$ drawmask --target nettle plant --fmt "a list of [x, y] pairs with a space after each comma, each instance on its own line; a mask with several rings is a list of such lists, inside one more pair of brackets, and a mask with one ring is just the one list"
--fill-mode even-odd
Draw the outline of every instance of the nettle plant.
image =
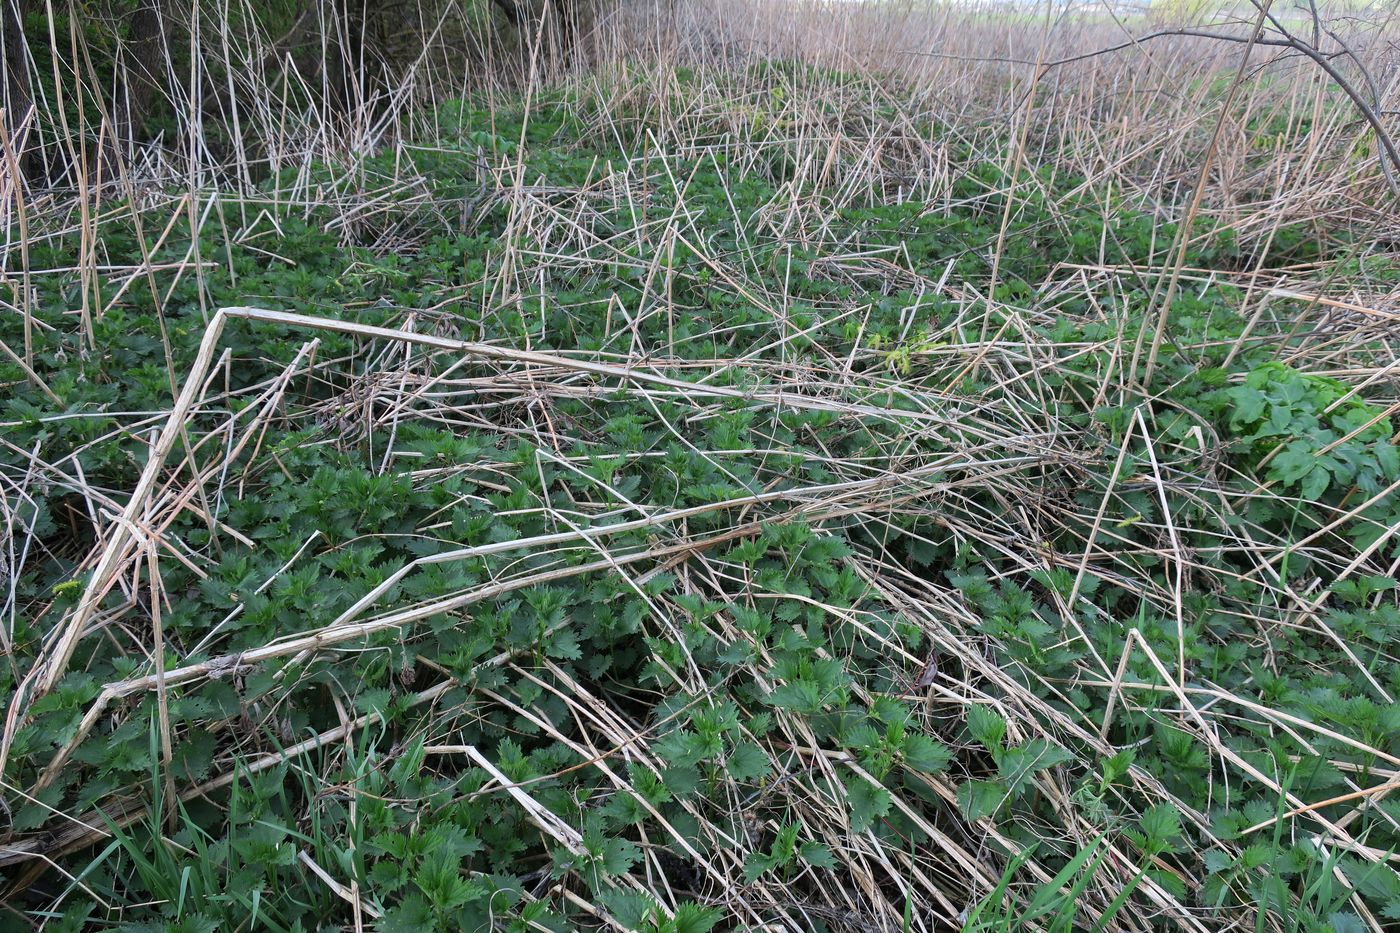
[[1400, 474], [1400, 450], [1392, 443], [1393, 427], [1385, 412], [1366, 402], [1356, 390], [1335, 379], [1300, 372], [1281, 363], [1271, 362], [1252, 370], [1240, 384], [1224, 390], [1228, 416], [1227, 425], [1263, 469], [1265, 479], [1314, 501], [1329, 493], [1339, 498], [1354, 489], [1369, 498]]

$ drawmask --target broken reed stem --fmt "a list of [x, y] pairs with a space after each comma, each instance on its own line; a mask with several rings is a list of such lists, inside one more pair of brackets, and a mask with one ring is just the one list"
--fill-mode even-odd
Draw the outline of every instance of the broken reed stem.
[[784, 392], [750, 393], [666, 377], [632, 367], [574, 359], [560, 354], [518, 350], [324, 318], [242, 307], [220, 309], [211, 321], [180, 394], [153, 449], [136, 488], [120, 520], [114, 526], [90, 581], [73, 613], [60, 624], [56, 642], [20, 685], [8, 715], [4, 739], [0, 747], [0, 774], [4, 769], [10, 744], [23, 719], [22, 710], [52, 690], [64, 673], [80, 636], [118, 572], [131, 535], [130, 525], [142, 508], [176, 441], [183, 435], [186, 419], [209, 369], [226, 320], [234, 318], [280, 325], [313, 328], [452, 350], [480, 358], [557, 367], [634, 382], [660, 385], [698, 395], [816, 410], [842, 410], [853, 414], [920, 421], [942, 419], [920, 412], [841, 403]]
[[[426, 603], [360, 623], [334, 623], [321, 630], [258, 648], [163, 672], [159, 677], [153, 675], [107, 685], [79, 724], [77, 731], [42, 771], [31, 794], [48, 786], [59, 774], [73, 751], [93, 728], [111, 700], [150, 690], [162, 684], [167, 688], [204, 678], [224, 677], [264, 661], [317, 650], [364, 637], [536, 585], [641, 562], [686, 556], [721, 544], [762, 533], [766, 526], [799, 518], [815, 523], [860, 513], [870, 506], [864, 499], [851, 506], [799, 509], [784, 516], [745, 523], [709, 537], [660, 546], [627, 555], [609, 556], [591, 563], [528, 574], [465, 593]], [[894, 498], [891, 504], [928, 494], [921, 492]]]
[[10, 748], [31, 704], [48, 693], [63, 675], [79, 639], [120, 569], [136, 522], [174, 444], [183, 435], [185, 419], [203, 385], [226, 319], [216, 315], [206, 332], [181, 392], [150, 455], [136, 487], [120, 518], [109, 531], [107, 543], [78, 604], [66, 620], [60, 623], [55, 640], [17, 688], [8, 711], [3, 739], [0, 743], [0, 774], [4, 773]]

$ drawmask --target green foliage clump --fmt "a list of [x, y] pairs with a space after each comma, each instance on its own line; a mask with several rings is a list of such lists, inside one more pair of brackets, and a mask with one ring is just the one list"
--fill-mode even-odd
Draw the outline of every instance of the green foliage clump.
[[1344, 490], [1353, 487], [1370, 496], [1400, 473], [1400, 453], [1391, 441], [1393, 430], [1385, 413], [1358, 397], [1357, 392], [1338, 380], [1299, 372], [1280, 363], [1268, 363], [1250, 372], [1242, 384], [1223, 391], [1228, 403], [1228, 428], [1261, 463], [1267, 463], [1266, 478], [1315, 501], [1331, 488]]

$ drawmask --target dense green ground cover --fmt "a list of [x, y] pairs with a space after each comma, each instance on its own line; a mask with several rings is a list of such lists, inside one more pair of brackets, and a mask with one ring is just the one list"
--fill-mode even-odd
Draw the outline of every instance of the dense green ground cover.
[[[158, 690], [113, 699], [52, 781], [40, 777], [109, 684], [154, 673], [151, 566], [133, 557], [54, 691], [28, 706], [5, 759], [5, 843], [56, 861], [12, 860], [9, 909], [57, 929], [313, 929], [328, 919], [387, 930], [568, 929], [775, 929], [996, 928], [1013, 916], [1062, 928], [1238, 917], [1266, 928], [1346, 931], [1400, 921], [1398, 804], [1380, 792], [1400, 754], [1400, 614], [1390, 577], [1400, 464], [1378, 382], [1313, 373], [1305, 355], [1323, 311], [1283, 298], [1255, 316], [1236, 271], [1339, 257], [1359, 269], [1352, 246], [1285, 229], [1262, 261], [1222, 234], [1193, 242], [1187, 277], [1172, 304], [1150, 391], [1140, 387], [1175, 229], [1049, 170], [1017, 178], [1010, 212], [1006, 171], [950, 148], [953, 180], [938, 202], [880, 188], [814, 182], [799, 141], [738, 152], [702, 114], [683, 135], [653, 110], [600, 109], [571, 94], [537, 99], [529, 112], [446, 107], [440, 138], [313, 181], [300, 202], [273, 196], [293, 179], [268, 179], [264, 202], [224, 202], [198, 228], [179, 210], [146, 275], [131, 274], [172, 215], [173, 201], [107, 216], [90, 256], [76, 231], [35, 231], [27, 255], [36, 276], [31, 341], [44, 392], [6, 361], [1, 454], [15, 576], [0, 692], [12, 697], [93, 568], [86, 558], [130, 493], [215, 308], [253, 306], [450, 336], [645, 370], [695, 387], [510, 363], [361, 336], [230, 320], [211, 381], [164, 478], [200, 491], [169, 515], [156, 589], [167, 670], [251, 650], [328, 625], [409, 562], [475, 546], [471, 556], [416, 567], [374, 604], [373, 616], [464, 593], [460, 605], [319, 649], [196, 676], [168, 691], [169, 762]], [[636, 529], [516, 549], [488, 546], [622, 521]], [[101, 806], [100, 834], [67, 852], [62, 832]], [[21, 317], [4, 314], [0, 339], [24, 346]], [[559, 822], [553, 825], [500, 786], [503, 776]], [[751, 127], [775, 116], [737, 91]], [[296, 745], [370, 715], [321, 748]], [[1360, 790], [1367, 793], [1298, 816], [1288, 811]], [[86, 343], [79, 307], [101, 308]], [[260, 417], [257, 443], [233, 444]]]

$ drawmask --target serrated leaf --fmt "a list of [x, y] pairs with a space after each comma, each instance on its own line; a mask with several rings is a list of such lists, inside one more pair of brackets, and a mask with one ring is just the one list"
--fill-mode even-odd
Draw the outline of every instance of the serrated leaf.
[[1227, 853], [1217, 849], [1211, 849], [1205, 853], [1203, 860], [1208, 873], [1215, 874], [1228, 870], [1234, 863], [1233, 857]]
[[1369, 933], [1369, 928], [1357, 915], [1347, 912], [1333, 912], [1328, 917], [1328, 922], [1333, 933]]
[[606, 888], [596, 893], [597, 899], [613, 918], [624, 927], [630, 930], [639, 929], [656, 909], [656, 901], [646, 893], [619, 888]]
[[1168, 803], [1161, 803], [1149, 807], [1143, 814], [1139, 822], [1140, 829], [1148, 840], [1149, 846], [1155, 853], [1163, 849], [1181, 834], [1180, 814], [1174, 806]]
[[675, 933], [708, 933], [718, 924], [722, 917], [720, 909], [705, 907], [689, 901], [678, 905], [670, 925]]
[[792, 683], [782, 685], [773, 690], [768, 697], [768, 702], [774, 707], [800, 713], [812, 713], [818, 711], [822, 704], [822, 691], [817, 684], [804, 680], [799, 680]]
[[948, 748], [925, 735], [913, 734], [906, 736], [903, 743], [903, 752], [905, 763], [914, 770], [929, 773], [935, 773], [943, 771], [951, 761], [952, 755]]
[[744, 868], [744, 875], [746, 883], [752, 883], [777, 864], [777, 859], [769, 853], [751, 853], [745, 861]]
[[1135, 750], [1126, 747], [1103, 761], [1103, 775], [1105, 783], [1112, 784], [1129, 771], [1135, 758]]
[[993, 815], [1008, 796], [1007, 788], [997, 782], [981, 780], [970, 780], [962, 783], [957, 790], [957, 799], [959, 808], [968, 820], [973, 821]]
[[619, 838], [609, 838], [604, 847], [600, 860], [600, 865], [605, 874], [612, 875], [626, 874], [641, 857], [641, 850], [636, 844], [628, 840]]
[[999, 777], [1014, 795], [1026, 786], [1036, 773], [1074, 759], [1072, 754], [1044, 739], [1037, 738], [1028, 741], [1019, 746], [996, 753]]
[[574, 661], [579, 660], [583, 654], [577, 635], [572, 629], [564, 628], [553, 633], [549, 637], [546, 653], [551, 657]]
[[817, 842], [809, 841], [802, 844], [799, 850], [800, 857], [807, 862], [815, 867], [822, 868], [834, 868], [836, 864], [834, 856], [826, 846]]
[[737, 744], [728, 756], [727, 769], [729, 776], [742, 783], [754, 782], [766, 776], [772, 768], [768, 755], [757, 745], [748, 741], [742, 741]]
[[978, 741], [990, 750], [1000, 747], [1007, 731], [1007, 725], [1004, 719], [995, 711], [988, 707], [974, 703], [967, 708], [967, 723], [969, 731]]
[[435, 919], [431, 908], [425, 898], [418, 894], [412, 894], [402, 900], [398, 905], [387, 910], [375, 926], [378, 933], [420, 933], [425, 930], [436, 929]]
[[847, 800], [851, 813], [851, 823], [853, 831], [860, 833], [870, 829], [876, 821], [888, 813], [892, 804], [890, 792], [882, 786], [878, 787], [863, 779], [857, 778], [847, 784]]
[[1303, 479], [1300, 490], [1302, 495], [1305, 499], [1316, 500], [1325, 492], [1331, 482], [1332, 476], [1326, 467], [1319, 463], [1312, 467]]

